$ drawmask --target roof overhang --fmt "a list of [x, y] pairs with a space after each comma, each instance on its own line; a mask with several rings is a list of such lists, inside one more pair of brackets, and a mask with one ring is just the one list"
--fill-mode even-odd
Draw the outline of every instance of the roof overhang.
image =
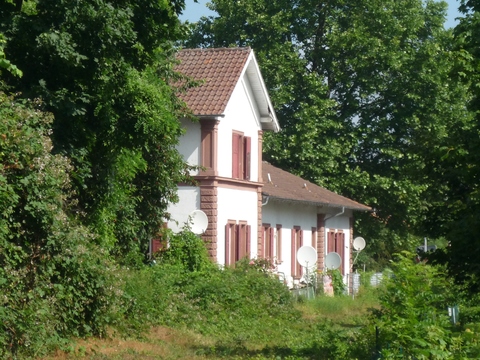
[[282, 198], [270, 195], [267, 193], [262, 193], [262, 196], [268, 197], [270, 202], [270, 200], [281, 202], [294, 204], [311, 205], [311, 206], [324, 207], [342, 209], [342, 208], [357, 211], [372, 211], [372, 209], [368, 207], [358, 207], [338, 204], [322, 202], [314, 201], [303, 200], [293, 199]]
[[280, 130], [280, 126], [271, 102], [256, 59], [253, 51], [251, 51], [244, 71], [247, 78], [251, 86], [260, 115], [260, 120], [262, 129], [277, 132]]

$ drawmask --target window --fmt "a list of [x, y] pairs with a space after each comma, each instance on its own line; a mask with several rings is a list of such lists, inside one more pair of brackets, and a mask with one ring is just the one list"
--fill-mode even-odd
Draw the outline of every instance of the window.
[[264, 258], [273, 260], [274, 254], [274, 229], [269, 225], [271, 224], [263, 224], [262, 240], [263, 254], [261, 254]]
[[251, 138], [243, 135], [243, 133], [237, 132], [233, 132], [232, 137], [232, 178], [239, 179], [250, 180], [251, 158]]
[[297, 252], [299, 248], [303, 245], [303, 232], [299, 226], [295, 226], [292, 230], [291, 245], [291, 250], [292, 254], [291, 259], [291, 271], [292, 277], [297, 279], [301, 278], [302, 274], [302, 269], [301, 265], [297, 262]]
[[341, 265], [340, 270], [343, 276], [344, 272], [345, 254], [345, 233], [341, 230], [332, 229], [328, 232], [327, 239], [327, 254], [331, 252], [336, 252], [340, 255], [341, 261]]
[[246, 256], [250, 256], [250, 238], [251, 226], [245, 221], [241, 221], [237, 224], [235, 220], [229, 220], [225, 228], [225, 266], [233, 265], [242, 258]]

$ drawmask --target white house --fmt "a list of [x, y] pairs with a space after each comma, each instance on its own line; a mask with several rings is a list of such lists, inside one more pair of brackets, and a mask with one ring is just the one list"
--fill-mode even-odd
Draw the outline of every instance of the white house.
[[317, 251], [316, 268], [324, 271], [326, 253], [334, 252], [339, 253], [341, 260], [340, 270], [344, 275], [351, 272], [352, 262], [353, 220], [353, 211], [369, 211], [371, 208], [327, 190], [299, 177], [275, 167], [263, 161], [263, 173], [264, 185], [262, 189], [263, 202], [262, 213], [262, 236], [259, 248], [259, 256], [274, 259], [280, 272], [294, 279], [301, 278], [304, 270], [297, 261], [296, 257], [298, 249], [304, 245], [311, 245]]
[[301, 277], [301, 270], [295, 262], [296, 250], [303, 244], [311, 244], [317, 249], [318, 257], [317, 268], [323, 268], [325, 253], [336, 250], [343, 258], [342, 272], [348, 273], [351, 265], [351, 244], [353, 237], [353, 210], [369, 210], [370, 208], [326, 190], [262, 161], [262, 136], [264, 131], [280, 131], [279, 125], [253, 52], [250, 48], [219, 48], [215, 49], [185, 49], [178, 52], [178, 71], [192, 78], [203, 81], [202, 85], [188, 90], [182, 97], [195, 115], [199, 118], [199, 122], [181, 119], [186, 131], [177, 148], [190, 165], [200, 165], [203, 169], [193, 174], [198, 186], [179, 185], [179, 203], [170, 205], [168, 211], [171, 217], [168, 223], [169, 228], [176, 230], [183, 225], [194, 210], [201, 210], [208, 216], [208, 227], [202, 236], [206, 243], [211, 257], [221, 265], [231, 265], [245, 256], [252, 258], [263, 257], [272, 258], [278, 265], [278, 270], [295, 278]]

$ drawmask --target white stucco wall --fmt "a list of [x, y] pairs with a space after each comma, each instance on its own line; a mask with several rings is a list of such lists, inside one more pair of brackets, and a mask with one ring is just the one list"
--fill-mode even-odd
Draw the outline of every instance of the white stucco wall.
[[167, 212], [170, 214], [171, 220], [168, 221], [168, 228], [175, 232], [179, 232], [183, 227], [188, 220], [189, 217], [192, 212], [200, 208], [200, 191], [199, 187], [191, 187], [183, 186], [179, 188], [178, 192], [179, 198], [179, 202], [175, 204], [169, 204]]
[[[312, 246], [312, 233], [311, 229], [317, 227], [317, 213], [321, 213], [323, 209], [320, 209], [314, 206], [304, 205], [299, 205], [289, 202], [279, 202], [274, 200], [270, 200], [262, 209], [262, 222], [266, 223], [275, 228], [277, 225], [281, 225], [282, 252], [282, 261], [278, 266], [278, 271], [284, 273], [287, 278], [291, 277], [292, 255], [291, 251], [292, 245], [291, 231], [295, 226], [299, 226], [303, 231], [303, 245], [308, 245]], [[335, 214], [327, 214], [325, 224], [325, 244], [324, 253], [327, 254], [327, 234], [330, 229], [342, 230], [345, 234], [345, 260], [342, 264], [345, 274], [349, 273], [350, 269], [350, 252], [350, 221], [351, 211], [345, 211], [344, 214], [328, 219], [328, 217]], [[330, 213], [333, 210], [329, 209]]]
[[[195, 123], [187, 119], [182, 119], [181, 122], [182, 126], [185, 130], [185, 134], [180, 138], [177, 148], [180, 153], [188, 164], [193, 166], [197, 166], [201, 165], [201, 154], [200, 150], [201, 138], [201, 127], [199, 122]], [[192, 176], [198, 174], [198, 170], [189, 172]]]
[[258, 132], [261, 128], [259, 124], [259, 120], [257, 114], [253, 112], [254, 106], [248, 95], [248, 91], [244, 80], [238, 82], [233, 92], [225, 111], [225, 117], [221, 119], [218, 128], [218, 172], [221, 177], [232, 177], [232, 131], [244, 132], [244, 136], [251, 137], [251, 181], [258, 181]]
[[257, 255], [256, 250], [258, 229], [257, 222], [258, 217], [257, 212], [257, 193], [254, 191], [250, 191], [226, 188], [218, 188], [217, 191], [218, 197], [217, 236], [218, 240], [217, 245], [217, 259], [219, 264], [224, 265], [225, 263], [225, 226], [229, 220], [242, 221], [246, 221], [251, 227], [251, 231], [250, 235], [251, 241], [251, 252], [250, 257], [254, 257]]
[[292, 257], [291, 242], [292, 244], [291, 231], [295, 226], [299, 226], [303, 231], [303, 245], [312, 245], [312, 227], [317, 227], [317, 209], [315, 206], [299, 205], [289, 202], [281, 202], [270, 200], [267, 204], [262, 207], [262, 223], [270, 224], [271, 227], [282, 226], [281, 242], [282, 246], [282, 261], [278, 266], [278, 271], [283, 273], [287, 278], [291, 276]]

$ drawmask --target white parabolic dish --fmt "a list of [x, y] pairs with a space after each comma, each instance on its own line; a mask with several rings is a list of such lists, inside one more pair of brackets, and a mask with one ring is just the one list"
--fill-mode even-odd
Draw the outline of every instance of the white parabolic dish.
[[206, 214], [201, 210], [195, 210], [190, 214], [191, 226], [191, 231], [196, 234], [203, 234], [206, 230], [208, 226], [208, 218]]
[[307, 245], [303, 245], [305, 246], [300, 247], [297, 252], [297, 260], [300, 265], [304, 267], [312, 267], [317, 261], [317, 254], [316, 249], [311, 246]]
[[329, 253], [328, 253], [325, 259], [325, 267], [328, 269], [336, 269], [340, 267], [341, 263], [341, 258], [339, 254], [335, 252], [331, 252]]
[[366, 245], [364, 238], [360, 237], [356, 237], [353, 241], [353, 247], [355, 250], [360, 251], [364, 249]]

